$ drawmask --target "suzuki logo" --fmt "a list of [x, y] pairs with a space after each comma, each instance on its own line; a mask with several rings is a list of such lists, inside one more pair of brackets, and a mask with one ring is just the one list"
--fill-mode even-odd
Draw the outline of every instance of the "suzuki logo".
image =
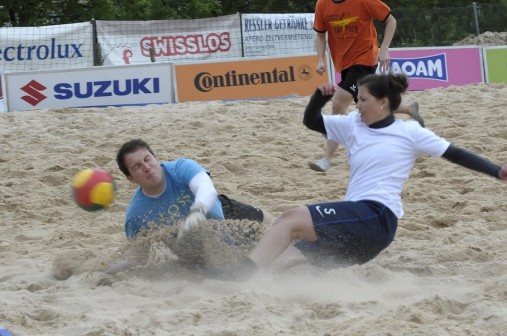
[[43, 85], [34, 80], [33, 80], [24, 86], [20, 89], [29, 95], [22, 96], [21, 99], [33, 106], [35, 106], [47, 98], [47, 97], [40, 92], [46, 89], [47, 88]]

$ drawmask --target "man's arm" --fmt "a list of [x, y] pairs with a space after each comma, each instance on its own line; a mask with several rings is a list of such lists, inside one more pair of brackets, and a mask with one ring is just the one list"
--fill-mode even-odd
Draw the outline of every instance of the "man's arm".
[[189, 187], [192, 192], [195, 196], [194, 204], [201, 203], [207, 208], [205, 209], [211, 209], [215, 204], [217, 197], [217, 192], [211, 179], [206, 172], [202, 171], [197, 174], [190, 180]]
[[325, 55], [326, 45], [326, 32], [317, 32], [316, 46], [318, 58], [318, 64], [316, 70], [317, 73], [321, 75], [326, 71]]
[[217, 192], [209, 176], [206, 172], [202, 171], [195, 175], [191, 180], [189, 184], [189, 187], [195, 196], [194, 202], [190, 208], [190, 210], [178, 232], [178, 238], [180, 239], [187, 232], [198, 227], [207, 221], [206, 215], [209, 209], [213, 207], [216, 201], [217, 196]]
[[390, 59], [388, 51], [390, 45], [394, 36], [396, 29], [397, 21], [391, 13], [384, 22], [385, 24], [385, 28], [383, 40], [380, 48], [378, 57], [380, 72], [388, 72], [390, 64]]

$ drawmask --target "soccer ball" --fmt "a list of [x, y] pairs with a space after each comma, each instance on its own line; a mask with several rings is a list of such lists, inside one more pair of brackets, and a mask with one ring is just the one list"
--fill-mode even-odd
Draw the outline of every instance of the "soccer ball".
[[106, 208], [111, 205], [114, 199], [117, 187], [113, 177], [106, 171], [100, 168], [88, 168], [77, 173], [73, 178], [72, 187], [73, 197], [78, 206], [87, 211], [97, 211]]

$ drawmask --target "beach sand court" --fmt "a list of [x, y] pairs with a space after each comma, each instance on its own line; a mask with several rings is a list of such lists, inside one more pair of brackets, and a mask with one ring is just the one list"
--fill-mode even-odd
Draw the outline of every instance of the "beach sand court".
[[[303, 111], [310, 97], [292, 97], [287, 99], [225, 102], [198, 102], [138, 107], [81, 109], [60, 109], [0, 113], [0, 221], [0, 326], [17, 335], [201, 335], [227, 336], [272, 335], [503, 335], [507, 329], [507, 184], [437, 158], [422, 157], [417, 160], [402, 195], [406, 214], [400, 221], [395, 241], [374, 260], [364, 265], [333, 269], [320, 269], [288, 254], [246, 282], [238, 283], [208, 279], [174, 265], [174, 256], [163, 243], [152, 243], [149, 265], [113, 277], [97, 271], [103, 262], [125, 249], [124, 214], [134, 188], [121, 174], [115, 163], [115, 154], [121, 144], [132, 138], [144, 138], [163, 161], [183, 156], [194, 159], [208, 169], [219, 192], [261, 208], [276, 217], [289, 208], [310, 203], [341, 199], [344, 195], [349, 172], [343, 147], [339, 149], [332, 168], [326, 174], [308, 170], [307, 162], [319, 158], [326, 146], [322, 136], [305, 128], [302, 123]], [[406, 93], [404, 101], [417, 99], [427, 127], [455, 144], [484, 156], [497, 163], [507, 163], [507, 85], [476, 84]], [[97, 165], [111, 172], [119, 185], [115, 203], [107, 211], [87, 212], [76, 206], [71, 197], [71, 180], [78, 171]], [[258, 239], [266, 228], [258, 225], [251, 239]]]

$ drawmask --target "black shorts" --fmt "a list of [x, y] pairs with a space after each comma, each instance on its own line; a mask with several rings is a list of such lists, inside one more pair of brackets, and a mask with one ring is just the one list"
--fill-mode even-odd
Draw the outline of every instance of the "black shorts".
[[370, 74], [375, 74], [377, 67], [377, 65], [373, 66], [354, 65], [346, 69], [342, 70], [341, 75], [341, 80], [338, 84], [338, 86], [350, 93], [351, 93], [353, 97], [356, 104], [358, 100], [357, 97], [358, 93], [357, 82], [362, 78]]
[[295, 245], [301, 252], [318, 265], [337, 264], [341, 266], [365, 263], [375, 257], [393, 241], [396, 231], [398, 218], [387, 207], [380, 203], [373, 201], [343, 201], [337, 202], [323, 203], [308, 205], [318, 240], [315, 242], [299, 241]]
[[260, 209], [240, 202], [230, 198], [225, 195], [221, 194], [217, 196], [222, 206], [225, 220], [230, 219], [242, 220], [242, 219], [259, 222], [260, 224], [264, 218], [263, 211]]

